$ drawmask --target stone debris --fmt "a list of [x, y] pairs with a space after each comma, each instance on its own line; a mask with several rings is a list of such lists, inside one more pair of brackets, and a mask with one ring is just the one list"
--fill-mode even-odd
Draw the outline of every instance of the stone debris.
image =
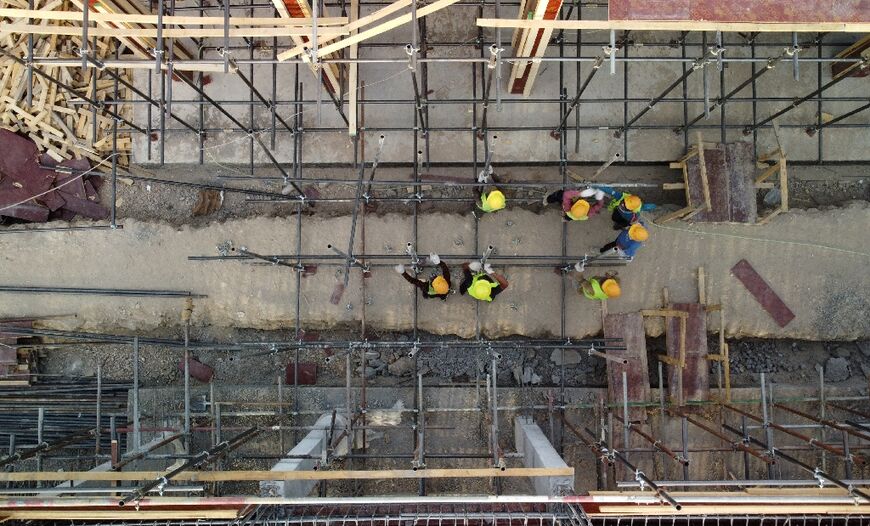
[[829, 382], [839, 382], [847, 380], [851, 376], [849, 362], [845, 358], [839, 357], [830, 357], [825, 364], [825, 380]]

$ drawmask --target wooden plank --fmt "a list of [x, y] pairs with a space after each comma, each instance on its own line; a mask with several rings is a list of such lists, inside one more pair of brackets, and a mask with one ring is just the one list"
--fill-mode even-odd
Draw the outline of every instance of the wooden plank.
[[789, 209], [789, 194], [788, 183], [787, 162], [785, 157], [781, 156], [779, 163], [780, 168], [779, 172], [780, 178], [780, 194], [781, 208], [782, 212], [787, 212]]
[[[343, 39], [318, 49], [318, 57], [322, 57], [345, 48], [355, 43], [358, 43], [410, 22], [412, 18], [412, 14], [408, 13], [392, 19], [367, 30]], [[417, 19], [422, 18], [456, 3], [460, 0], [436, 0], [435, 2], [417, 10]], [[280, 56], [278, 60], [282, 60]]]
[[[205, 482], [228, 481], [295, 480], [372, 480], [399, 479], [458, 478], [491, 478], [574, 476], [574, 467], [561, 467], [559, 468], [508, 468], [504, 470], [493, 468], [426, 469], [416, 470], [347, 470], [277, 471], [261, 470], [217, 471], [213, 472], [199, 471], [185, 471], [175, 476], [171, 480]], [[75, 481], [79, 480], [96, 481], [135, 481], [156, 479], [166, 474], [160, 471], [101, 472], [83, 471], [71, 471], [67, 472], [0, 472], [0, 481]]]
[[816, 32], [861, 33], [870, 32], [870, 23], [864, 22], [849, 23], [833, 22], [811, 23], [760, 23], [668, 20], [632, 20], [628, 21], [614, 20], [518, 20], [510, 19], [478, 18], [476, 23], [478, 27], [571, 30], [621, 30], [644, 31], [666, 31], [671, 32], [692, 31], [755, 32], [768, 33]]
[[[53, 11], [18, 9], [0, 8], [0, 17], [19, 18], [23, 19], [28, 18], [43, 20], [54, 20], [80, 22], [84, 19], [81, 11]], [[234, 27], [249, 26], [270, 26], [311, 28], [314, 18], [302, 18], [280, 19], [272, 17], [230, 17], [229, 25]], [[158, 15], [142, 15], [122, 13], [103, 13], [96, 12], [88, 14], [89, 22], [104, 22], [144, 24], [157, 25], [158, 21]], [[211, 25], [219, 26], [223, 31], [224, 21], [223, 17], [164, 15], [161, 20], [165, 30], [174, 25], [196, 26]], [[318, 17], [318, 29], [322, 26], [342, 26], [348, 24], [348, 17]]]
[[695, 209], [691, 207], [684, 207], [684, 208], [674, 211], [655, 220], [656, 224], [663, 224], [672, 220], [677, 219], [683, 217]]
[[[351, 22], [344, 28], [352, 33], [356, 30], [362, 28], [411, 5], [411, 0], [398, 0], [368, 15]], [[307, 44], [305, 45], [298, 45], [282, 53], [278, 54], [278, 61], [285, 61], [300, 55], [304, 53], [306, 48], [311, 46]], [[324, 45], [335, 38], [322, 39], [318, 36], [318, 46]], [[286, 7], [284, 7], [282, 0], [272, 0], [276, 5], [281, 3], [281, 7], [286, 13]]]
[[665, 190], [684, 190], [687, 186], [683, 183], [663, 183], [662, 185], [662, 189]]
[[699, 303], [706, 306], [706, 283], [704, 267], [700, 266], [702, 267], [698, 267], [697, 275], [698, 291]]
[[[271, 37], [294, 36], [309, 36], [313, 33], [311, 27], [232, 27], [228, 31], [230, 37]], [[76, 36], [81, 35], [82, 31], [80, 27], [65, 26], [50, 26], [19, 24], [9, 24], [0, 27], [0, 35], [16, 33], [27, 34]], [[93, 37], [128, 38], [142, 37], [157, 38], [158, 28], [105, 28], [95, 27], [88, 30], [88, 34]], [[216, 38], [223, 37], [225, 33], [222, 28], [164, 28], [162, 34], [163, 38]], [[345, 35], [349, 33], [342, 27], [318, 27], [318, 34], [331, 35]]]
[[741, 259], [731, 270], [731, 274], [735, 276], [747, 289], [759, 303], [762, 307], [777, 323], [780, 327], [784, 327], [794, 319], [795, 315], [783, 301], [779, 296], [770, 286], [745, 259]]
[[688, 317], [688, 313], [684, 311], [670, 308], [668, 309], [641, 310], [640, 312], [642, 316], [653, 317], [667, 317], [686, 318]]
[[710, 194], [710, 188], [708, 179], [706, 162], [705, 158], [703, 142], [700, 132], [697, 132], [698, 153], [700, 173], [700, 177], [705, 206], [708, 212], [712, 211], [712, 204]]
[[0, 511], [0, 523], [4, 520], [54, 520], [59, 521], [82, 520], [151, 520], [162, 520], [171, 521], [175, 520], [218, 519], [234, 519], [238, 517], [238, 510], [233, 508], [227, 509], [161, 510], [136, 510], [134, 505], [128, 509], [108, 510], [46, 510], [30, 509], [10, 511]]
[[[358, 64], [354, 62], [348, 66], [348, 86], [349, 108], [348, 122], [349, 124], [349, 135], [354, 138], [357, 134], [357, 114], [358, 92]], [[359, 13], [359, 0], [351, 0], [351, 11], [350, 18], [352, 23], [357, 21]], [[350, 46], [349, 53], [351, 59], [358, 59], [358, 44], [354, 44]], [[354, 29], [351, 33], [353, 35], [357, 34], [358, 30]]]
[[780, 169], [779, 163], [770, 166], [755, 179], [755, 183], [758, 184], [763, 182]]

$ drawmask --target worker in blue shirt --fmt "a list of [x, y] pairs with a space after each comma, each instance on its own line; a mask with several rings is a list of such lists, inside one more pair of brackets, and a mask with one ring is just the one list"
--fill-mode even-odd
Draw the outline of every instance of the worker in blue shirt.
[[600, 250], [601, 254], [615, 249], [617, 254], [621, 256], [633, 259], [637, 251], [648, 238], [650, 233], [640, 221], [627, 228], [622, 229], [619, 235], [614, 241], [603, 246]]
[[614, 229], [617, 230], [628, 227], [639, 220], [639, 213], [642, 211], [650, 211], [655, 209], [656, 205], [643, 203], [641, 199], [637, 196], [626, 192], [622, 192], [606, 186], [597, 186], [596, 188], [601, 191], [610, 196], [610, 201], [607, 208], [612, 212], [612, 219], [614, 223]]

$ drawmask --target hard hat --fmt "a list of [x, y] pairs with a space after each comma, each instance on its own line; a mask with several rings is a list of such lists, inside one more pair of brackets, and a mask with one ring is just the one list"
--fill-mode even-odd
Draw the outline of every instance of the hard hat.
[[618, 298], [621, 294], [621, 289], [619, 285], [618, 281], [612, 278], [608, 278], [601, 285], [602, 289], [606, 295], [610, 298]]
[[649, 236], [648, 230], [642, 225], [638, 223], [634, 223], [629, 229], [628, 232], [630, 240], [638, 241], [642, 242], [647, 240]]
[[494, 210], [498, 210], [505, 207], [505, 196], [500, 190], [494, 190], [489, 193], [486, 199], [487, 204]]
[[492, 288], [492, 283], [486, 280], [481, 279], [477, 281], [474, 285], [474, 296], [478, 298], [484, 298], [489, 296]]
[[446, 294], [449, 290], [449, 286], [446, 280], [443, 276], [437, 276], [432, 282], [432, 287], [436, 294], [441, 295]]
[[642, 206], [642, 200], [635, 195], [629, 194], [624, 199], [624, 204], [627, 209], [631, 211], [636, 213], [640, 211]]
[[583, 199], [579, 199], [572, 205], [571, 210], [571, 214], [575, 217], [583, 217], [587, 216], [590, 206], [587, 201]]

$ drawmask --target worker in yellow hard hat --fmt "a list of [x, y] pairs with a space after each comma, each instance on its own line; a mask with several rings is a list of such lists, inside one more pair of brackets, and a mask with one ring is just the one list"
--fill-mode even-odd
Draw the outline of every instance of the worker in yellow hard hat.
[[603, 276], [597, 276], [589, 278], [584, 277], [584, 267], [582, 263], [576, 263], [575, 268], [576, 272], [574, 277], [578, 284], [578, 292], [589, 299], [598, 300], [617, 299], [621, 294], [620, 284], [616, 272], [608, 272]]
[[[599, 190], [589, 188], [582, 190], [561, 190], [552, 193], [546, 196], [543, 201], [544, 206], [554, 203], [561, 203], [561, 207], [567, 221], [583, 221], [597, 214], [603, 207], [603, 199], [605, 194]], [[595, 196], [595, 204], [590, 204], [586, 198]]]
[[475, 193], [477, 197], [476, 208], [485, 213], [493, 213], [506, 207], [506, 199], [504, 193], [493, 184], [498, 182], [492, 172], [491, 166], [489, 168], [482, 170], [478, 177], [479, 186], [475, 186]]
[[440, 269], [440, 274], [434, 274], [427, 280], [422, 280], [415, 277], [406, 272], [404, 265], [398, 264], [393, 268], [397, 273], [401, 274], [404, 279], [419, 289], [422, 293], [425, 299], [438, 298], [442, 300], [446, 300], [450, 292], [451, 283], [450, 278], [450, 270], [446, 263], [440, 260], [439, 254], [431, 253], [427, 259], [427, 263], [436, 266]]
[[459, 288], [460, 294], [468, 294], [477, 300], [481, 301], [490, 302], [499, 294], [508, 288], [508, 282], [502, 275], [495, 273], [489, 264], [482, 265], [476, 261], [463, 264], [464, 279]]
[[642, 221], [638, 221], [630, 226], [622, 229], [616, 239], [612, 242], [607, 244], [600, 249], [601, 254], [614, 249], [618, 255], [632, 259], [635, 255], [637, 251], [649, 237], [649, 232]]
[[610, 196], [611, 199], [608, 205], [608, 210], [612, 211], [612, 218], [615, 230], [625, 228], [638, 221], [640, 212], [654, 210], [657, 205], [645, 203], [636, 195], [616, 190], [610, 187], [604, 186], [598, 186], [597, 188], [606, 194]]

